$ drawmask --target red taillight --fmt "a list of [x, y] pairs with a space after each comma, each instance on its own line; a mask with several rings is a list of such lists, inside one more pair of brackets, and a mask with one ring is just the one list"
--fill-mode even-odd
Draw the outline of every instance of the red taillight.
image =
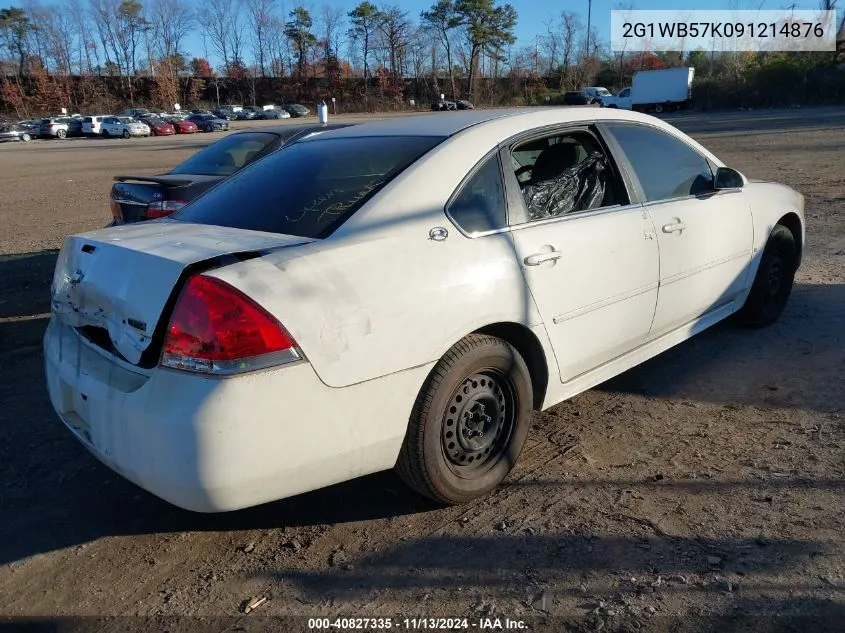
[[233, 374], [299, 360], [301, 357], [292, 338], [274, 317], [244, 294], [221, 280], [197, 274], [188, 280], [180, 295], [173, 312], [165, 339], [161, 365], [170, 368], [216, 374]]
[[149, 204], [147, 210], [147, 219], [155, 219], [168, 216], [179, 210], [186, 205], [189, 201], [179, 200], [166, 200], [164, 201], [159, 201]]

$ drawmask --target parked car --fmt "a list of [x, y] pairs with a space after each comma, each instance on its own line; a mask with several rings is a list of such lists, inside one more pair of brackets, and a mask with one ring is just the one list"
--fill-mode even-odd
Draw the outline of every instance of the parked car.
[[177, 119], [178, 120], [182, 120], [186, 119], [190, 114], [180, 111], [177, 112], [172, 112], [163, 114], [161, 118], [169, 120]]
[[[17, 124], [28, 131], [32, 137], [37, 136], [37, 131], [40, 126], [40, 120], [36, 119], [30, 120], [20, 120]], [[6, 123], [12, 123], [10, 120]]]
[[291, 115], [288, 111], [275, 109], [269, 110], [264, 110], [259, 114], [258, 118], [262, 120], [287, 119], [291, 118]]
[[103, 119], [113, 115], [97, 115], [95, 116], [87, 116], [83, 118], [82, 129], [82, 133], [89, 135], [100, 135], [101, 131], [101, 126]]
[[569, 91], [564, 94], [562, 101], [564, 105], [589, 105], [591, 102], [590, 98], [582, 91]]
[[474, 105], [470, 102], [466, 100], [456, 100], [456, 108], [459, 110], [469, 110], [474, 109]]
[[113, 220], [111, 225], [131, 223], [160, 218], [173, 213], [217, 183], [253, 162], [308, 135], [342, 127], [348, 124], [333, 124], [328, 126], [304, 125], [273, 127], [236, 132], [207, 146], [167, 173], [155, 176], [116, 176], [110, 197]]
[[197, 110], [192, 110], [190, 111], [190, 115], [210, 115], [214, 114], [211, 111], [203, 109], [195, 109]]
[[145, 108], [130, 108], [123, 111], [121, 116], [128, 117], [139, 120], [152, 114]]
[[205, 132], [226, 131], [230, 128], [227, 120], [218, 118], [213, 114], [193, 114], [185, 120], [194, 122], [200, 131]]
[[442, 504], [464, 503], [494, 489], [516, 464], [535, 410], [547, 409], [685, 341], [733, 314], [754, 327], [775, 323], [787, 304], [804, 247], [804, 196], [784, 185], [748, 180], [687, 135], [657, 118], [618, 110], [534, 108], [398, 118], [331, 131], [301, 140], [235, 174], [171, 217], [156, 222], [68, 236], [58, 257], [44, 347], [46, 381], [52, 406], [71, 433], [102, 462], [146, 490], [180, 507], [203, 512], [228, 511], [275, 500], [393, 467], [412, 488]]
[[583, 89], [583, 91], [590, 103], [601, 103], [603, 98], [612, 96], [609, 90], [603, 87], [588, 87]]
[[149, 126], [128, 116], [122, 116], [118, 117], [112, 116], [104, 118], [101, 124], [101, 133], [103, 137], [118, 137], [129, 138], [135, 136], [150, 136], [151, 132]]
[[289, 103], [282, 106], [281, 109], [289, 113], [291, 117], [304, 117], [310, 115], [310, 110], [306, 107], [300, 104], [293, 103]]
[[219, 109], [212, 114], [218, 118], [229, 121], [237, 120], [237, 114], [234, 112], [229, 110]]
[[166, 120], [159, 117], [149, 117], [142, 119], [142, 122], [150, 128], [152, 135], [157, 136], [167, 136], [177, 134], [174, 125]]
[[254, 120], [259, 119], [262, 112], [260, 109], [258, 111], [250, 109], [247, 107], [236, 113], [236, 120]]
[[432, 104], [431, 109], [434, 111], [440, 111], [457, 110], [457, 102], [453, 101], [439, 100]]
[[176, 134], [191, 134], [199, 132], [198, 126], [192, 121], [185, 119], [172, 118], [167, 121], [172, 124]]
[[65, 139], [69, 134], [70, 117], [62, 116], [64, 117], [51, 117], [42, 119], [38, 128], [37, 136], [44, 138], [54, 138]]
[[20, 141], [27, 142], [31, 140], [32, 136], [30, 130], [18, 124], [10, 123], [6, 123], [1, 125], [0, 126], [0, 142], [15, 141]]
[[71, 117], [68, 122], [67, 136], [81, 136], [84, 134], [83, 129], [84, 121], [83, 117]]

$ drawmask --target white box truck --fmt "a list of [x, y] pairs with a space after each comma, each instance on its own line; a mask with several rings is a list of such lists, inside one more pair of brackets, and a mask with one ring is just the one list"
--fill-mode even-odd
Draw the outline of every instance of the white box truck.
[[683, 108], [688, 105], [691, 94], [691, 89], [694, 73], [693, 67], [682, 67], [638, 72], [634, 75], [631, 86], [624, 89], [615, 96], [603, 97], [601, 101], [602, 107], [616, 108], [643, 111], [653, 110], [659, 113], [665, 111]]

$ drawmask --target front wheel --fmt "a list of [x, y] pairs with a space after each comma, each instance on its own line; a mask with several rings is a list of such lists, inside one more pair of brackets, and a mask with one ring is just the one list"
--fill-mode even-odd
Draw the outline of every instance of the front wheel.
[[415, 402], [396, 468], [399, 475], [409, 486], [425, 496], [444, 504], [464, 503], [487, 493], [501, 483], [515, 464], [526, 438], [532, 406], [532, 383], [525, 361], [513, 347], [501, 339], [486, 335], [472, 334], [460, 341], [441, 359], [430, 373]]
[[65, 139], [67, 135], [67, 133], [65, 130], [59, 129], [57, 132], [57, 137], [60, 139]]
[[128, 139], [131, 137], [131, 133], [127, 130], [124, 130], [122, 134], [122, 136], [124, 139]]
[[25, 133], [21, 135], [21, 140], [24, 142], [28, 142], [31, 140], [31, 136], [27, 133]]
[[746, 301], [739, 313], [740, 320], [750, 327], [763, 327], [773, 324], [784, 310], [792, 289], [798, 262], [798, 249], [792, 231], [781, 225], [777, 225], [771, 234], [764, 250], [758, 270]]

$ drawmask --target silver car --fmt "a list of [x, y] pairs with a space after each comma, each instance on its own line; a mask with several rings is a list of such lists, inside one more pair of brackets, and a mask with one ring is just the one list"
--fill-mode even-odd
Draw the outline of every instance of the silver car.
[[50, 137], [64, 139], [68, 136], [70, 120], [70, 117], [53, 117], [42, 119], [38, 131], [38, 137]]

